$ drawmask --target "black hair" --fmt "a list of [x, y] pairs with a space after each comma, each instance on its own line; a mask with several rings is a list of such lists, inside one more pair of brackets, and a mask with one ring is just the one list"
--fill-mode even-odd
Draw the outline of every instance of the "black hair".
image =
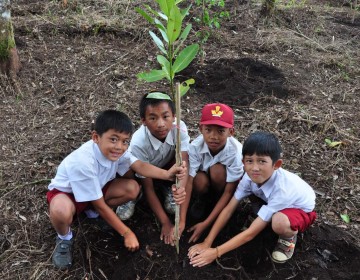
[[175, 106], [173, 101], [172, 100], [164, 99], [146, 98], [148, 97], [146, 96], [152, 92], [150, 92], [142, 96], [139, 106], [140, 116], [142, 119], [145, 118], [146, 110], [148, 106], [156, 106], [161, 103], [164, 102], [168, 103], [169, 106], [173, 114], [175, 114]]
[[273, 134], [268, 132], [260, 131], [256, 131], [249, 136], [245, 141], [243, 145], [242, 154], [244, 158], [246, 155], [251, 156], [255, 154], [261, 156], [269, 156], [272, 160], [273, 164], [279, 159], [281, 158], [282, 153], [282, 149], [279, 142], [278, 138]]
[[111, 129], [113, 129], [121, 133], [123, 132], [132, 134], [134, 129], [133, 125], [130, 119], [125, 113], [115, 110], [106, 110], [101, 112], [100, 112], [95, 121], [94, 128], [97, 134], [101, 136], [104, 133]]

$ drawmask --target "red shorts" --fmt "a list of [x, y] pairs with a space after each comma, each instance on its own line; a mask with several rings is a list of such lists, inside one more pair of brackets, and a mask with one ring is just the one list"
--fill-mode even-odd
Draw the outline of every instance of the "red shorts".
[[[60, 191], [57, 189], [53, 189], [49, 191], [48, 191], [46, 195], [47, 201], [49, 205], [51, 201], [56, 195], [60, 194], [64, 194], [68, 196], [70, 200], [74, 203], [76, 209], [76, 213], [78, 214], [82, 212], [91, 206], [91, 203], [87, 201], [88, 202], [78, 202], [76, 201], [74, 196], [73, 193], [68, 193]], [[111, 182], [109, 182], [103, 187], [102, 192], [104, 197], [106, 193], [110, 184], [109, 183]]]
[[307, 213], [300, 209], [291, 208], [287, 208], [280, 211], [279, 211], [287, 216], [290, 222], [290, 226], [293, 231], [296, 231], [303, 232], [312, 224], [313, 224], [317, 216], [316, 212], [314, 211]]

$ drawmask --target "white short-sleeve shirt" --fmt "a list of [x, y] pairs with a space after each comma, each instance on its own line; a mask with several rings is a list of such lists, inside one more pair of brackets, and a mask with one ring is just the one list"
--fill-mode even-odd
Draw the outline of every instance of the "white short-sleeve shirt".
[[225, 166], [227, 175], [226, 182], [234, 182], [240, 179], [243, 174], [242, 151], [242, 144], [237, 140], [233, 137], [228, 137], [225, 146], [219, 153], [214, 156], [212, 156], [208, 147], [204, 140], [203, 135], [199, 135], [196, 139], [193, 140], [189, 146], [189, 176], [195, 177], [198, 171], [208, 172], [209, 168], [215, 164], [219, 163]]
[[[134, 134], [131, 139], [130, 148], [133, 155], [140, 160], [161, 168], [167, 164], [174, 158], [175, 154], [176, 139], [177, 133], [176, 123], [174, 121], [173, 127], [169, 132], [164, 142], [161, 141], [154, 137], [146, 126], [142, 125]], [[180, 130], [181, 152], [187, 152], [190, 139], [185, 123], [182, 120], [180, 123]], [[145, 178], [139, 175], [138, 175], [140, 178]]]
[[275, 170], [275, 171], [267, 182], [260, 187], [255, 183], [251, 181], [250, 177], [246, 173], [237, 187], [234, 196], [237, 200], [240, 200], [252, 194], [253, 194], [265, 201], [268, 204], [262, 206], [257, 214], [263, 221], [270, 222], [273, 215], [274, 214], [279, 211], [288, 208], [300, 209], [307, 213], [313, 211], [315, 204], [315, 193], [311, 186], [310, 186], [303, 180], [295, 174], [281, 168]]
[[106, 183], [115, 178], [117, 172], [121, 175], [123, 175], [129, 170], [131, 165], [138, 159], [132, 155], [130, 151], [126, 151], [116, 162], [107, 159], [101, 152], [97, 144], [90, 140], [68, 155], [60, 164], [54, 179], [52, 179], [48, 187], [49, 191], [55, 188], [60, 191], [73, 194], [77, 202], [83, 202], [97, 200], [103, 196], [102, 189]]

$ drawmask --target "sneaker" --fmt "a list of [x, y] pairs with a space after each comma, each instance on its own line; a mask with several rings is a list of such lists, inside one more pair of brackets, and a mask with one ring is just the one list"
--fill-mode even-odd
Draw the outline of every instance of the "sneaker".
[[136, 202], [134, 201], [130, 201], [126, 203], [117, 207], [116, 212], [117, 216], [123, 221], [130, 219], [134, 213], [135, 209]]
[[167, 213], [173, 215], [175, 214], [176, 204], [174, 200], [172, 191], [171, 187], [165, 187], [163, 188], [164, 192], [164, 197], [165, 195], [164, 203], [164, 207]]
[[56, 239], [56, 245], [52, 258], [53, 263], [56, 268], [63, 269], [67, 269], [71, 267], [72, 263], [72, 253], [73, 239], [69, 240], [63, 240], [58, 237]]
[[274, 251], [272, 253], [272, 260], [277, 263], [283, 263], [290, 259], [292, 256], [294, 252], [295, 246], [297, 239], [297, 235], [295, 235], [291, 240], [287, 240], [279, 237], [277, 244], [275, 247]]

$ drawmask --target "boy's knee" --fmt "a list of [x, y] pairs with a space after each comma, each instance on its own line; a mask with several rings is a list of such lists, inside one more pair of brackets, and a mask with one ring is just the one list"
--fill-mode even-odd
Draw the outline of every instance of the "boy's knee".
[[278, 212], [273, 215], [272, 220], [271, 222], [273, 231], [279, 235], [283, 235], [289, 233], [287, 232], [291, 231], [290, 224], [290, 222], [287, 216], [284, 214], [280, 212]]
[[226, 184], [226, 170], [225, 166], [219, 163], [218, 163], [210, 167], [210, 168], [209, 174], [210, 172], [210, 178], [213, 186], [222, 187]]
[[131, 180], [129, 183], [128, 188], [128, 195], [130, 200], [135, 200], [138, 196], [140, 192], [140, 186], [135, 180]]
[[50, 218], [53, 220], [59, 220], [70, 223], [72, 222], [72, 218], [75, 213], [74, 207], [75, 209], [75, 207], [68, 204], [52, 203], [54, 204], [50, 204]]

